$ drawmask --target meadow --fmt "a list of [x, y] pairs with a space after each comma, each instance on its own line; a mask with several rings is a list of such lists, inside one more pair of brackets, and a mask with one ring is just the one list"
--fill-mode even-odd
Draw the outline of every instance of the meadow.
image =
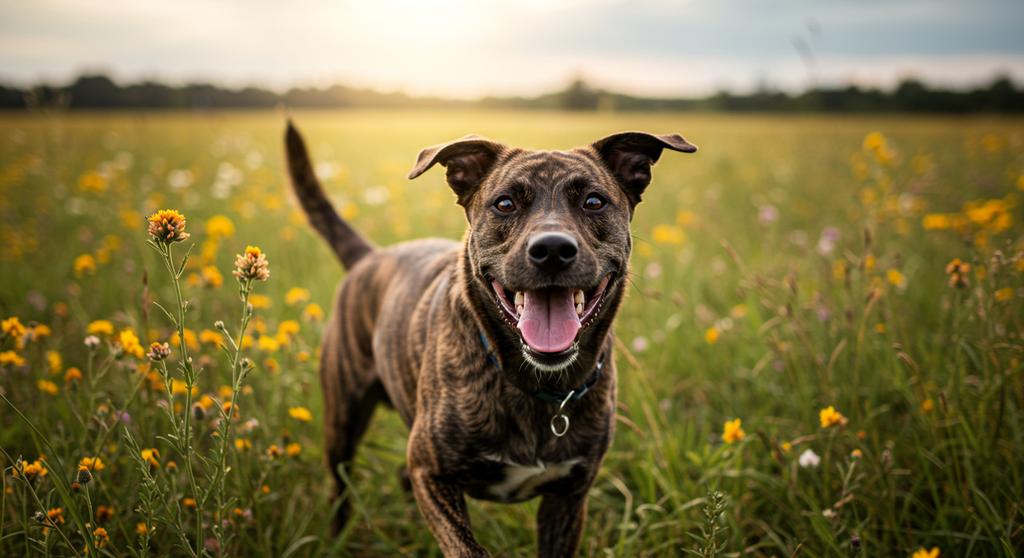
[[[475, 131], [513, 145], [566, 149], [623, 129], [680, 133], [701, 148], [694, 156], [665, 153], [633, 224], [632, 281], [615, 329], [620, 400], [615, 441], [592, 491], [581, 556], [868, 556], [1016, 556], [1024, 553], [1024, 224], [1024, 120], [1004, 118], [773, 116], [682, 114], [350, 111], [293, 113], [339, 212], [380, 245], [423, 236], [461, 237], [466, 222], [438, 170], [410, 182], [405, 177], [419, 148]], [[0, 377], [1, 555], [439, 556], [435, 544], [396, 474], [404, 459], [406, 429], [392, 410], [379, 409], [351, 474], [356, 519], [338, 539], [329, 538], [329, 479], [321, 457], [321, 402], [316, 366], [320, 332], [342, 269], [296, 208], [285, 177], [282, 152], [284, 114], [269, 112], [0, 115]], [[470, 501], [478, 538], [497, 556], [533, 555], [536, 503], [501, 505]], [[191, 237], [182, 243], [148, 245], [147, 216], [163, 208], [182, 212]], [[231, 271], [248, 246], [258, 246], [269, 262], [270, 279], [237, 281]]]

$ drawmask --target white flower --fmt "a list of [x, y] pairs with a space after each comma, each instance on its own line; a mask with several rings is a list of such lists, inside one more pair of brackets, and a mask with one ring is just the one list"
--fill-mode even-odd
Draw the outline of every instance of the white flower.
[[821, 459], [812, 449], [807, 449], [799, 456], [798, 461], [799, 465], [803, 468], [815, 468], [820, 465]]

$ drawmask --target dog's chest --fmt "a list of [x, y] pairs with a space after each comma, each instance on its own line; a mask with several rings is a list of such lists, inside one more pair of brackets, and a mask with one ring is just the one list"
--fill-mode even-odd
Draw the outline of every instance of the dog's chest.
[[500, 471], [497, 480], [484, 487], [484, 491], [487, 498], [505, 502], [517, 502], [529, 499], [538, 494], [538, 488], [549, 483], [567, 478], [574, 474], [574, 468], [583, 461], [581, 457], [558, 462], [546, 462], [538, 460], [536, 464], [524, 464], [516, 463], [496, 455], [486, 455], [485, 459]]

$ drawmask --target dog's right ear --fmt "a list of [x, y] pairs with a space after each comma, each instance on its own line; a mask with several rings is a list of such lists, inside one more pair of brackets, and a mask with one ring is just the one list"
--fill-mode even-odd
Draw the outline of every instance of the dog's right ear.
[[483, 180], [505, 147], [501, 144], [479, 136], [469, 135], [457, 140], [425, 148], [419, 153], [416, 163], [407, 178], [414, 179], [428, 170], [436, 163], [446, 167], [446, 178], [449, 185], [457, 195], [459, 204], [464, 205]]

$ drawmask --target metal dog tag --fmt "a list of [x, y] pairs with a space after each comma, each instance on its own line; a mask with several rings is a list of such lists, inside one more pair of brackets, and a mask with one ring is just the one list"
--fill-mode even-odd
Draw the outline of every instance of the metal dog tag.
[[550, 421], [550, 428], [553, 434], [557, 437], [563, 437], [569, 429], [570, 425], [569, 417], [563, 413], [563, 410], [576, 391], [570, 391], [560, 405], [558, 411], [552, 417]]

